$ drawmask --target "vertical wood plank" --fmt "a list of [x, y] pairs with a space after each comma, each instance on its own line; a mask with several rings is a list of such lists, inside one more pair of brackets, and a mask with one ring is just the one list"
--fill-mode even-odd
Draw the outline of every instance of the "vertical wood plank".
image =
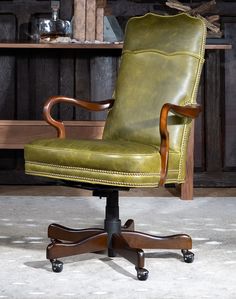
[[17, 97], [16, 110], [17, 108], [16, 118], [20, 120], [26, 120], [30, 118], [30, 114], [29, 109], [30, 105], [29, 88], [30, 81], [29, 76], [30, 76], [29, 71], [29, 50], [24, 50], [26, 51], [17, 51], [19, 52], [17, 56], [17, 91], [16, 89], [17, 95], [16, 99]]
[[206, 163], [207, 171], [212, 172], [221, 171], [222, 167], [222, 156], [221, 121], [221, 113], [220, 96], [221, 92], [220, 71], [220, 50], [215, 50], [213, 51], [207, 51], [207, 58], [205, 66], [206, 75], [207, 79], [205, 89], [206, 102], [205, 102], [206, 130]]
[[224, 127], [224, 143], [225, 147], [224, 154], [224, 169], [230, 171], [228, 170], [236, 171], [236, 83], [235, 85], [236, 72], [236, 23], [226, 23], [224, 31], [225, 33], [225, 38], [231, 42], [232, 46], [232, 50], [225, 52], [225, 104]]
[[[15, 58], [13, 53], [3, 49], [0, 52], [0, 94], [0, 119], [10, 119], [14, 118], [15, 112]], [[15, 38], [16, 32], [16, 24], [14, 16], [10, 15], [0, 15], [0, 40], [11, 40]]]
[[[73, 52], [69, 51], [61, 53], [60, 54], [60, 60], [59, 81], [59, 94], [62, 95], [70, 97], [74, 97], [74, 57]], [[63, 120], [73, 120], [74, 114], [74, 108], [72, 105], [60, 104], [59, 109], [59, 118]]]
[[[79, 51], [76, 60], [75, 81], [75, 97], [77, 98], [89, 100], [91, 99], [90, 86], [90, 60], [89, 55], [86, 54]], [[91, 113], [87, 110], [80, 108], [76, 108], [75, 115], [75, 119], [80, 120], [90, 120], [91, 116]]]
[[182, 200], [192, 200], [193, 198], [193, 182], [194, 162], [194, 120], [193, 122], [189, 139], [188, 147], [187, 151], [186, 168], [186, 177], [185, 182], [181, 184], [181, 196], [180, 196]]
[[[30, 64], [30, 80], [31, 78], [30, 87], [30, 113], [31, 119], [39, 120], [42, 119], [43, 106], [48, 97], [59, 94], [59, 88], [58, 84], [59, 74], [59, 66], [58, 68], [59, 60], [59, 55], [57, 51], [50, 52], [44, 49], [43, 52], [35, 50], [31, 57]], [[54, 117], [58, 117], [58, 107], [55, 107], [53, 114]]]
[[0, 70], [1, 68], [0, 77], [0, 118], [3, 119], [13, 119], [15, 114], [15, 58], [7, 55], [6, 51], [1, 51], [0, 62]]
[[[117, 75], [117, 57], [99, 56], [91, 58], [91, 100], [96, 101], [107, 99], [112, 97], [114, 91], [115, 83]], [[104, 112], [100, 112], [92, 113], [91, 120], [102, 120], [106, 119], [107, 113], [105, 110]]]
[[1, 23], [0, 30], [0, 43], [1, 41], [3, 42], [15, 40], [17, 35], [16, 34], [16, 20], [14, 16], [15, 15], [5, 14], [0, 14], [0, 25]]
[[64, 20], [68, 20], [70, 21], [72, 19], [73, 15], [73, 6], [74, 0], [60, 0], [60, 18]]
[[[15, 73], [15, 59], [13, 51], [1, 50], [0, 53], [0, 115], [0, 119], [14, 119], [16, 110], [15, 109]], [[0, 15], [0, 40], [13, 40], [16, 35], [16, 23], [15, 19], [13, 15]], [[1, 150], [0, 161], [0, 170], [10, 170], [14, 169], [16, 165], [16, 155], [15, 151], [11, 151]], [[4, 137], [7, 138], [7, 136]]]
[[194, 146], [194, 164], [195, 170], [200, 171], [204, 171], [205, 169], [205, 152], [204, 131], [204, 87], [205, 81], [204, 74], [204, 70], [203, 70], [198, 91], [197, 102], [199, 104], [202, 106], [202, 111], [199, 116], [195, 121], [195, 131], [194, 129], [195, 134], [194, 141], [195, 139]]

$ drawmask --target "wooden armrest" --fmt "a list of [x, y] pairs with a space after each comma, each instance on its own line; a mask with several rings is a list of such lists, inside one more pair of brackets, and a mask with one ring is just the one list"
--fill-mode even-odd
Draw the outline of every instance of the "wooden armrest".
[[191, 119], [198, 117], [201, 111], [202, 110], [200, 105], [196, 104], [192, 104], [184, 106], [181, 106], [168, 103], [165, 103], [162, 108], [161, 110], [160, 117], [160, 122], [159, 126], [161, 139], [160, 151], [161, 157], [161, 167], [160, 180], [159, 185], [164, 185], [166, 179], [167, 173], [168, 162], [169, 148], [169, 133], [167, 128], [168, 112], [172, 112], [179, 116], [193, 118]]
[[60, 103], [66, 103], [81, 107], [92, 111], [102, 111], [108, 109], [110, 109], [113, 105], [114, 101], [113, 99], [109, 99], [102, 101], [98, 102], [94, 102], [66, 97], [60, 96], [51, 96], [46, 102], [44, 106], [43, 113], [44, 118], [46, 122], [56, 128], [57, 132], [59, 138], [65, 138], [65, 130], [64, 123], [61, 121], [53, 119], [51, 115], [51, 110], [54, 105]]
[[184, 117], [188, 117], [193, 119], [194, 118], [198, 117], [198, 116], [202, 110], [201, 105], [195, 104], [190, 104], [185, 106], [181, 106], [167, 103], [163, 105], [162, 109], [167, 110], [168, 113], [169, 111], [177, 115]]

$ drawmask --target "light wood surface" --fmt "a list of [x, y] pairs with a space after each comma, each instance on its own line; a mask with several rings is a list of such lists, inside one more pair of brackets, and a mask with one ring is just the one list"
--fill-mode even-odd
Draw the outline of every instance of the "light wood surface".
[[123, 43], [116, 43], [118, 44], [112, 43], [24, 43], [9, 42], [5, 43], [0, 43], [0, 49], [51, 49], [111, 49], [109, 50], [116, 49], [122, 49], [123, 47]]
[[[57, 132], [54, 128], [50, 126], [44, 121], [18, 121], [7, 120], [3, 121], [0, 121], [0, 149], [23, 149], [25, 144], [35, 139], [42, 138], [52, 138], [57, 137]], [[68, 138], [93, 139], [97, 139], [101, 138], [104, 126], [104, 121], [64, 121]]]

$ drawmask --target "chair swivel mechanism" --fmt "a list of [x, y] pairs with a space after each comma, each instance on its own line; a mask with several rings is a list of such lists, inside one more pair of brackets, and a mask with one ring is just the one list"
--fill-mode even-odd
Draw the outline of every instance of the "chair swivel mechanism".
[[[178, 249], [182, 251], [184, 261], [188, 263], [193, 262], [194, 254], [189, 250], [193, 247], [191, 237], [185, 233], [161, 237], [148, 234], [134, 230], [134, 220], [128, 219], [123, 226], [119, 217], [119, 191], [134, 188], [154, 188], [170, 183], [182, 184], [185, 180], [186, 172], [186, 155], [192, 120], [198, 116], [201, 110], [200, 106], [196, 104], [196, 96], [202, 67], [204, 60], [206, 30], [203, 21], [199, 18], [183, 14], [171, 16], [162, 16], [149, 13], [144, 16], [131, 18], [127, 23], [120, 67], [113, 98], [99, 102], [70, 98], [62, 96], [51, 96], [44, 105], [44, 119], [57, 130], [58, 138], [39, 139], [25, 145], [25, 170], [27, 174], [47, 177], [65, 182], [69, 185], [92, 190], [94, 196], [106, 198], [104, 228], [73, 229], [53, 223], [48, 227], [48, 237], [52, 240], [47, 249], [47, 258], [51, 261], [53, 272], [61, 272], [63, 264], [58, 258], [84, 253], [108, 250], [108, 257], [120, 255], [134, 264], [138, 280], [146, 280], [149, 272], [144, 267], [144, 249]], [[51, 110], [54, 105], [62, 102], [93, 111], [109, 110], [102, 139], [84, 140], [66, 139], [63, 121], [54, 119], [51, 115]]]

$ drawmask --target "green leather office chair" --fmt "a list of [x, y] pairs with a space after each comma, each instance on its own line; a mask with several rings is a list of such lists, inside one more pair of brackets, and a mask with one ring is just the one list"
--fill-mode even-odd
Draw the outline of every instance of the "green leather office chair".
[[[92, 102], [60, 96], [51, 97], [46, 103], [44, 109], [44, 116], [47, 122], [56, 128], [58, 132], [58, 138], [50, 139], [36, 140], [25, 146], [25, 169], [27, 174], [52, 178], [62, 180], [79, 187], [93, 190], [93, 195], [107, 198], [104, 229], [72, 229], [56, 224], [51, 224], [48, 229], [48, 235], [52, 242], [47, 248], [47, 257], [52, 263], [53, 272], [58, 272], [62, 271], [63, 263], [56, 258], [89, 252], [102, 251], [108, 248], [108, 256], [112, 257], [118, 254], [132, 262], [136, 266], [138, 280], [147, 280], [148, 272], [144, 267], [144, 253], [142, 248], [157, 249], [181, 249], [185, 262], [192, 262], [194, 257], [193, 253], [188, 250], [192, 248], [192, 238], [185, 234], [161, 237], [134, 231], [134, 221], [130, 219], [122, 227], [119, 217], [118, 199], [120, 190], [129, 190], [129, 188], [146, 187], [150, 188], [157, 187], [166, 183], [182, 183], [185, 179], [186, 154], [192, 119], [199, 114], [200, 108], [195, 102], [204, 56], [206, 30], [202, 20], [185, 14], [181, 14], [174, 16], [161, 16], [150, 13], [142, 17], [135, 17], [130, 19], [126, 28], [125, 38], [118, 78], [115, 89], [114, 98], [100, 102]], [[86, 140], [66, 139], [64, 126], [62, 122], [52, 118], [50, 112], [53, 105], [62, 102], [70, 104], [94, 111], [109, 110], [102, 140]]]

